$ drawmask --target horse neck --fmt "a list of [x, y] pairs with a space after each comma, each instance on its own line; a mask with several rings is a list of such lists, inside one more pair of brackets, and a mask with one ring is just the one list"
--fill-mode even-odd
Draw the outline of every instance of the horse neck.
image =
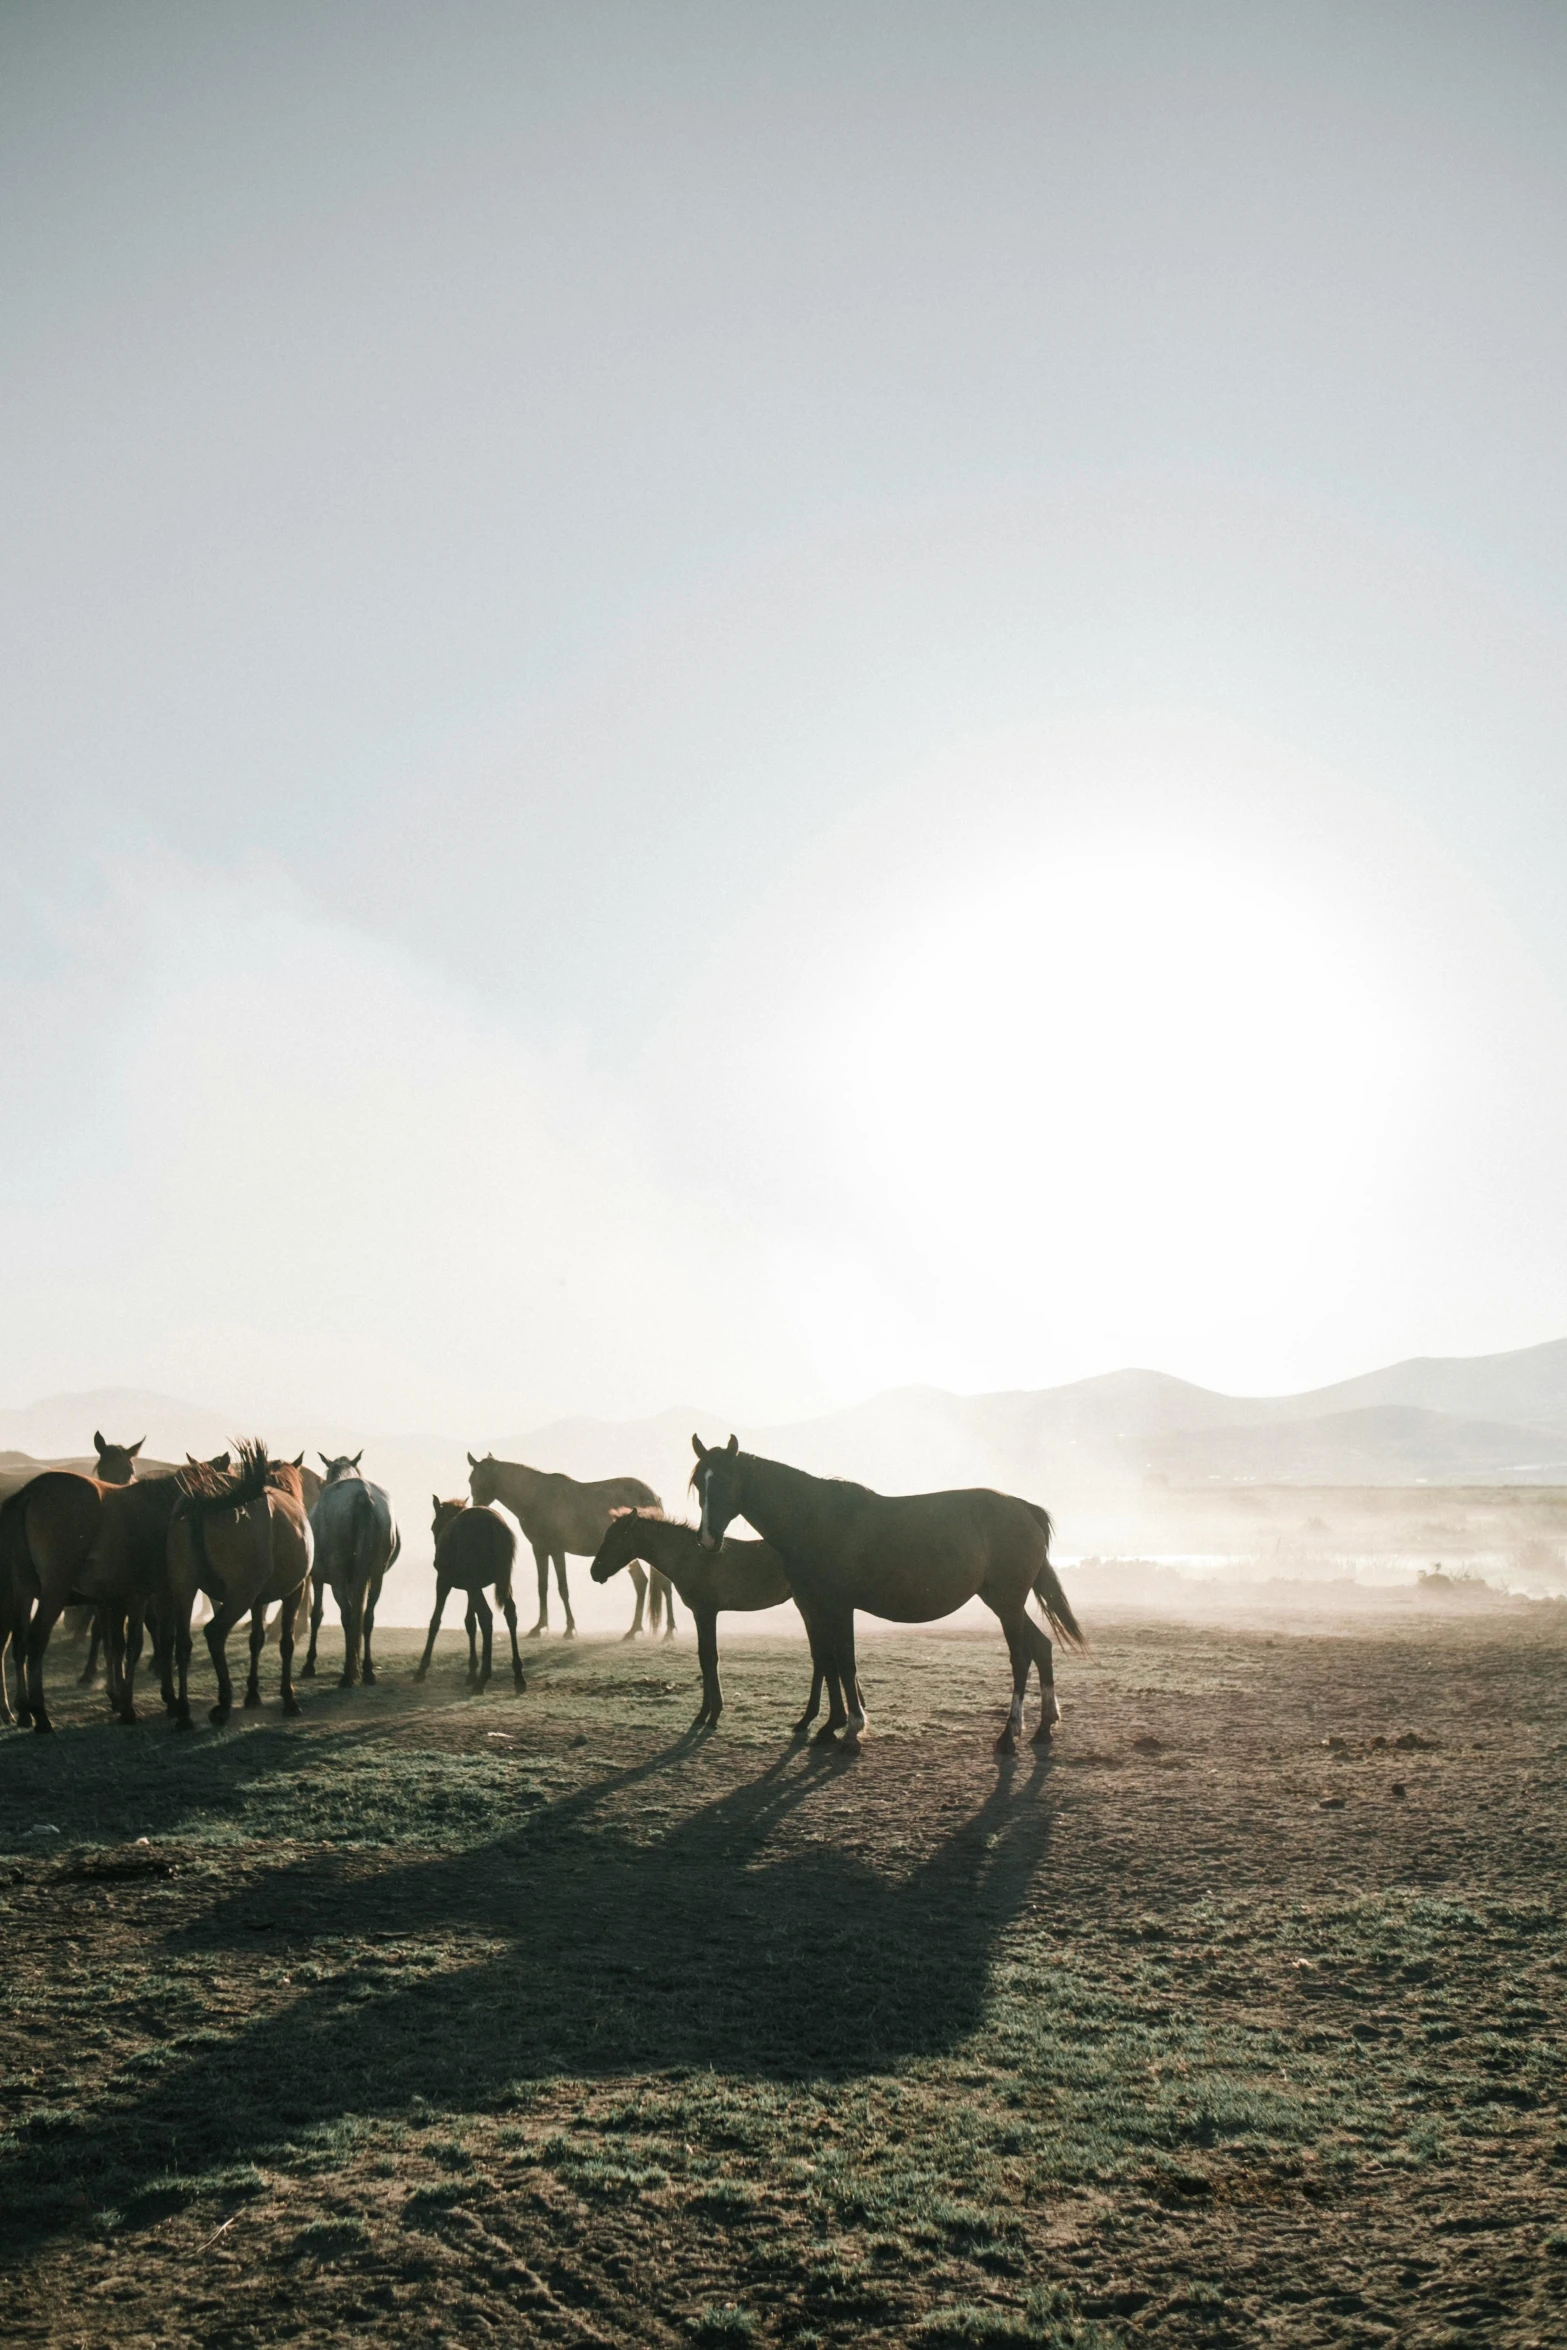
[[758, 1456], [742, 1456], [740, 1487], [742, 1513], [763, 1537], [784, 1552], [811, 1538], [823, 1514], [824, 1484], [804, 1471]]
[[543, 1481], [543, 1473], [519, 1463], [499, 1462], [495, 1464], [498, 1473], [495, 1478], [495, 1497], [512, 1506], [514, 1495], [518, 1502], [526, 1503]]

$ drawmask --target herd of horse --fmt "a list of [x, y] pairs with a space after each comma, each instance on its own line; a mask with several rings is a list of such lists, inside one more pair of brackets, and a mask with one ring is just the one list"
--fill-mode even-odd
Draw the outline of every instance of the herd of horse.
[[[813, 1683], [795, 1735], [807, 1733], [826, 1693], [829, 1716], [817, 1734], [857, 1750], [867, 1723], [854, 1646], [857, 1611], [900, 1623], [935, 1622], [980, 1597], [998, 1617], [1012, 1662], [1012, 1699], [997, 1748], [1016, 1750], [1031, 1672], [1039, 1677], [1039, 1744], [1058, 1720], [1051, 1635], [1080, 1646], [1083, 1636], [1050, 1559], [1051, 1519], [1041, 1506], [987, 1489], [888, 1497], [846, 1480], [826, 1478], [693, 1436], [698, 1525], [668, 1518], [655, 1491], [634, 1477], [591, 1482], [469, 1453], [469, 1495], [433, 1501], [435, 1605], [416, 1678], [426, 1677], [448, 1597], [464, 1593], [469, 1685], [482, 1689], [491, 1677], [495, 1602], [508, 1626], [515, 1688], [526, 1688], [513, 1590], [518, 1526], [534, 1553], [540, 1605], [530, 1638], [547, 1630], [552, 1567], [570, 1635], [575, 1632], [566, 1559], [587, 1556], [595, 1584], [627, 1570], [636, 1592], [631, 1638], [647, 1624], [673, 1633], [677, 1592], [695, 1621], [703, 1694], [694, 1727], [715, 1727], [723, 1708], [717, 1617], [794, 1602], [809, 1640]], [[43, 1671], [52, 1631], [69, 1608], [84, 1611], [94, 1642], [82, 1680], [92, 1680], [101, 1637], [112, 1711], [134, 1723], [137, 1663], [149, 1635], [165, 1708], [180, 1729], [192, 1728], [188, 1681], [198, 1596], [211, 1608], [203, 1630], [219, 1687], [209, 1720], [226, 1724], [235, 1704], [226, 1643], [249, 1616], [248, 1708], [261, 1704], [260, 1665], [275, 1607], [283, 1712], [299, 1712], [292, 1676], [297, 1631], [310, 1625], [301, 1679], [314, 1676], [326, 1590], [336, 1600], [345, 1644], [340, 1686], [374, 1682], [373, 1635], [377, 1600], [402, 1542], [390, 1496], [363, 1474], [360, 1455], [321, 1458], [322, 1475], [249, 1439], [227, 1454], [177, 1467], [140, 1462], [141, 1445], [111, 1446], [96, 1434], [96, 1471], [41, 1467], [0, 1502], [0, 1720], [50, 1730]], [[730, 1534], [737, 1519], [753, 1527], [756, 1540]], [[14, 1715], [5, 1660], [17, 1680]]]

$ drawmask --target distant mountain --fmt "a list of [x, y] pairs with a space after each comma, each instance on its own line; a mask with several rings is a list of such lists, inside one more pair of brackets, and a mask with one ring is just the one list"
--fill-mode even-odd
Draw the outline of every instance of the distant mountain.
[[[387, 1435], [302, 1423], [261, 1429], [280, 1452], [365, 1449], [365, 1470], [390, 1487], [405, 1527], [405, 1558], [419, 1568], [427, 1557], [430, 1495], [464, 1490], [468, 1446], [589, 1478], [629, 1472], [650, 1481], [673, 1513], [685, 1510], [692, 1430], [721, 1443], [734, 1428], [742, 1443], [825, 1475], [847, 1475], [891, 1492], [984, 1482], [1075, 1507], [1089, 1500], [1129, 1504], [1156, 1484], [1567, 1484], [1567, 1339], [1506, 1354], [1474, 1358], [1417, 1358], [1296, 1396], [1231, 1397], [1150, 1369], [1127, 1369], [1053, 1388], [966, 1396], [924, 1386], [891, 1390], [840, 1410], [785, 1425], [738, 1424], [712, 1407], [677, 1406], [636, 1422], [574, 1417], [515, 1434]], [[242, 1417], [145, 1390], [106, 1388], [0, 1412], [0, 1448], [38, 1458], [82, 1457], [96, 1427], [117, 1442], [145, 1436], [147, 1455], [170, 1459], [216, 1451], [247, 1430]]]

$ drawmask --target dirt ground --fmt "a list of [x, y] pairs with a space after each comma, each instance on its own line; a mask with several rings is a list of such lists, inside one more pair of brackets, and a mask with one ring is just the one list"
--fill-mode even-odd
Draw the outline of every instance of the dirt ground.
[[302, 1720], [265, 1710], [181, 1740], [158, 1718], [126, 1730], [53, 1659], [61, 1731], [0, 1744], [4, 2125], [0, 2162], [4, 2335], [19, 2345], [326, 2343], [1552, 2344], [1567, 2342], [1567, 2133], [1562, 2125], [1567, 1609], [1541, 1604], [1440, 1621], [1361, 1620], [1339, 1633], [1091, 1618], [1092, 1655], [1061, 1665], [1065, 1718], [1051, 1757], [992, 1755], [1006, 1681], [999, 1636], [939, 1633], [864, 1641], [872, 1736], [860, 1759], [788, 1743], [807, 1674], [799, 1642], [729, 1640], [723, 1727], [695, 1740], [692, 1644], [535, 1643], [527, 1692], [466, 1696], [453, 1639], [422, 1690], [410, 1680], [416, 1637], [390, 1634], [376, 1689], [306, 1688]]

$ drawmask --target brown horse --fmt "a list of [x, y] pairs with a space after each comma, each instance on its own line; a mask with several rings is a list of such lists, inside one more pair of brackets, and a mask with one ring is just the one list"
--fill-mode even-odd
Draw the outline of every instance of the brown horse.
[[45, 1471], [0, 1505], [0, 1596], [26, 1676], [17, 1714], [40, 1732], [52, 1728], [44, 1698], [43, 1659], [55, 1622], [70, 1599], [93, 1606], [104, 1617], [110, 1703], [123, 1721], [134, 1722], [133, 1683], [145, 1612], [165, 1588], [167, 1533], [180, 1490], [176, 1474], [146, 1477], [120, 1487], [69, 1471]]
[[[492, 1586], [507, 1623], [511, 1642], [515, 1688], [519, 1693], [526, 1687], [518, 1643], [516, 1606], [510, 1589], [517, 1545], [509, 1525], [487, 1506], [470, 1507], [466, 1500], [432, 1496], [436, 1601], [416, 1679], [426, 1678], [447, 1597], [453, 1588], [461, 1589], [468, 1599], [469, 1687], [482, 1690], [491, 1676], [493, 1615], [483, 1593]], [[478, 1666], [474, 1648], [474, 1618], [482, 1625], [483, 1669]]]
[[[698, 1529], [666, 1519], [660, 1509], [617, 1512], [590, 1568], [593, 1582], [602, 1584], [636, 1558], [662, 1571], [690, 1610], [696, 1626], [703, 1695], [693, 1727], [716, 1726], [724, 1706], [717, 1654], [717, 1616], [724, 1611], [752, 1612], [776, 1606], [794, 1596], [782, 1556], [767, 1542], [724, 1539], [716, 1549], [703, 1549]], [[819, 1710], [825, 1672], [809, 1620], [801, 1608], [812, 1649], [813, 1677], [807, 1710], [794, 1727], [795, 1736], [803, 1736]], [[847, 1716], [837, 1695], [837, 1719], [828, 1726], [841, 1729]]]
[[180, 1474], [182, 1494], [168, 1534], [168, 1600], [162, 1642], [164, 1700], [182, 1730], [191, 1727], [188, 1691], [191, 1610], [197, 1587], [206, 1592], [214, 1611], [204, 1631], [218, 1680], [218, 1701], [208, 1717], [222, 1727], [232, 1715], [233, 1690], [226, 1657], [226, 1637], [242, 1616], [251, 1615], [250, 1664], [245, 1706], [260, 1705], [259, 1670], [267, 1607], [282, 1602], [279, 1639], [282, 1705], [286, 1715], [299, 1712], [291, 1677], [295, 1621], [312, 1570], [312, 1537], [297, 1464], [269, 1460], [265, 1445], [250, 1439], [240, 1445], [237, 1466], [226, 1474], [196, 1463]]
[[817, 1478], [790, 1466], [741, 1452], [733, 1435], [723, 1450], [692, 1439], [697, 1461], [692, 1480], [702, 1503], [700, 1541], [715, 1549], [734, 1518], [742, 1515], [781, 1553], [796, 1599], [817, 1623], [828, 1661], [849, 1699], [845, 1748], [856, 1750], [866, 1722], [855, 1673], [854, 1616], [856, 1608], [896, 1622], [926, 1622], [946, 1617], [977, 1595], [998, 1615], [1013, 1666], [1013, 1697], [997, 1750], [1013, 1753], [1020, 1732], [1029, 1671], [1037, 1665], [1043, 1709], [1035, 1743], [1046, 1743], [1060, 1714], [1054, 1693], [1052, 1643], [1025, 1610], [1032, 1593], [1058, 1636], [1081, 1647], [1082, 1635], [1049, 1558], [1052, 1522], [1043, 1507], [986, 1488], [888, 1498], [858, 1484]]
[[[567, 1555], [594, 1556], [616, 1508], [661, 1507], [659, 1496], [638, 1479], [627, 1477], [583, 1483], [562, 1474], [537, 1471], [522, 1464], [497, 1460], [492, 1452], [482, 1462], [469, 1453], [470, 1489], [475, 1504], [502, 1503], [517, 1519], [535, 1555], [540, 1614], [528, 1637], [537, 1637], [547, 1628], [550, 1564], [553, 1559], [568, 1635], [575, 1633], [566, 1569]], [[642, 1597], [639, 1589], [632, 1635], [641, 1629]], [[665, 1588], [669, 1632], [674, 1630], [673, 1600]]]
[[[18, 1678], [18, 1698], [25, 1720], [30, 1718], [22, 1647], [32, 1602], [23, 1575], [16, 1583], [0, 1562], [0, 1721], [8, 1723], [13, 1719], [4, 1673], [6, 1653], [13, 1654]], [[109, 1444], [95, 1431], [96, 1483], [118, 1485], [129, 1484], [135, 1474], [135, 1463], [146, 1438], [129, 1447]], [[94, 1608], [68, 1607], [62, 1611], [72, 1638], [92, 1632], [88, 1662], [80, 1677], [85, 1685], [95, 1679], [102, 1628]], [[10, 1487], [6, 1499], [33, 1483], [40, 1474], [59, 1473], [37, 1465], [16, 1480]], [[25, 1541], [16, 1549], [19, 1558], [25, 1550]]]

